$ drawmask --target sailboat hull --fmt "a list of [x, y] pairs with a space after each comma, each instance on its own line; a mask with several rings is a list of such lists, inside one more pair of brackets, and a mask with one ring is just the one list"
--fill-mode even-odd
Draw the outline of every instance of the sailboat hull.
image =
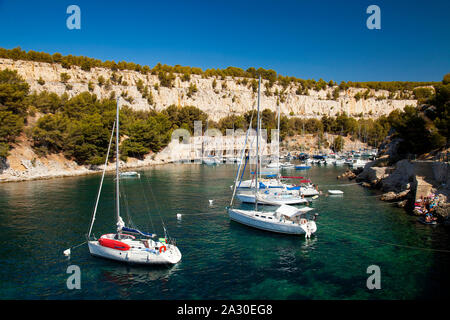
[[154, 252], [136, 249], [131, 249], [124, 251], [100, 245], [99, 241], [89, 241], [88, 245], [91, 255], [104, 258], [131, 264], [154, 265], [160, 265], [175, 264], [181, 260], [181, 254], [179, 250], [176, 246], [166, 245], [167, 249], [164, 253], [158, 251]]
[[279, 221], [273, 220], [272, 221], [268, 220], [264, 221], [255, 217], [258, 212], [256, 211], [252, 211], [236, 209], [229, 209], [228, 212], [231, 220], [235, 221], [242, 224], [255, 228], [267, 231], [285, 234], [300, 235], [308, 233], [306, 232], [314, 233], [317, 229], [315, 224], [312, 220], [306, 224], [291, 224]]
[[[305, 204], [309, 202], [306, 199], [298, 197], [285, 197], [279, 196], [281, 197], [271, 196], [264, 196], [262, 195], [257, 197], [258, 204], [272, 205], [277, 206], [285, 204], [289, 205], [296, 204]], [[254, 194], [237, 194], [236, 196], [241, 202], [254, 204], [256, 202], [256, 198]]]

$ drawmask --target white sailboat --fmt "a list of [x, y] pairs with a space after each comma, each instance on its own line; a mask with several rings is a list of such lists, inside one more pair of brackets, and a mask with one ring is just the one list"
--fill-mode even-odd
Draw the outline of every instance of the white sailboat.
[[318, 230], [314, 220], [309, 220], [304, 217], [307, 212], [313, 210], [312, 208], [298, 208], [286, 205], [284, 205], [279, 207], [276, 211], [270, 212], [263, 212], [254, 210], [228, 209], [230, 218], [235, 221], [251, 227], [273, 232], [279, 233], [299, 235], [304, 234], [308, 238]]
[[258, 204], [260, 199], [258, 178], [259, 146], [260, 122], [259, 105], [260, 107], [260, 91], [261, 77], [259, 77], [257, 114], [258, 118], [257, 123], [257, 131], [256, 148], [258, 161], [257, 161], [255, 178], [256, 190], [253, 196], [255, 200], [254, 202], [255, 206], [255, 210], [245, 210], [233, 208], [233, 202], [236, 190], [237, 182], [237, 178], [239, 175], [239, 167], [236, 177], [233, 195], [231, 199], [230, 205], [227, 209], [231, 220], [241, 223], [245, 225], [259, 229], [278, 233], [293, 234], [304, 234], [309, 238], [312, 234], [316, 232], [317, 228], [315, 221], [311, 219], [307, 219], [307, 212], [314, 210], [306, 207], [300, 209], [280, 202], [281, 206], [276, 211], [264, 212], [258, 211]]
[[357, 158], [358, 159], [353, 159], [349, 166], [353, 168], [364, 168], [365, 166], [365, 165], [370, 161]]
[[88, 247], [91, 255], [132, 264], [142, 264], [146, 265], [157, 264], [175, 264], [179, 262], [182, 256], [178, 248], [175, 244], [175, 240], [168, 238], [165, 227], [164, 228], [164, 237], [157, 240], [152, 240], [157, 235], [139, 231], [138, 229], [126, 227], [120, 215], [119, 168], [119, 97], [117, 100], [116, 120], [115, 124], [116, 128], [116, 176], [115, 180], [116, 186], [116, 222], [117, 228], [115, 232], [102, 235], [98, 240], [91, 236], [102, 187], [114, 131], [114, 125], [113, 127], [109, 144], [104, 168], [92, 219], [87, 237]]

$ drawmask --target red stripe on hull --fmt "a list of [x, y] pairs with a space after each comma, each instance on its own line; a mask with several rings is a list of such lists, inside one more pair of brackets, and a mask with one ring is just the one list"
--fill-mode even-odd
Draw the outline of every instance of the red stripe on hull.
[[101, 246], [107, 247], [118, 250], [122, 251], [126, 251], [130, 249], [130, 246], [127, 244], [116, 240], [104, 238], [100, 238], [98, 241]]

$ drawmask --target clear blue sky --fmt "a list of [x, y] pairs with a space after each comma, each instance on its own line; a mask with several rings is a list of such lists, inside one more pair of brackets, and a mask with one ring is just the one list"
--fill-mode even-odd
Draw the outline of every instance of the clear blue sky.
[[[272, 69], [281, 74], [299, 77], [340, 81], [440, 81], [445, 73], [450, 72], [450, 1], [429, 0], [425, 1], [364, 0], [360, 1], [290, 1], [240, 0], [172, 1], [168, 0], [146, 1], [61, 0], [45, 1], [0, 0], [0, 47], [11, 48], [18, 46], [25, 50], [30, 50], [87, 56], [104, 60], [127, 61], [152, 66], [159, 62], [171, 65], [179, 64], [206, 68], [222, 68], [234, 66], [246, 69], [250, 67]], [[81, 30], [69, 30], [66, 26], [66, 7], [76, 3], [81, 9]], [[376, 3], [381, 9], [381, 30], [369, 30], [366, 26], [366, 7]]]

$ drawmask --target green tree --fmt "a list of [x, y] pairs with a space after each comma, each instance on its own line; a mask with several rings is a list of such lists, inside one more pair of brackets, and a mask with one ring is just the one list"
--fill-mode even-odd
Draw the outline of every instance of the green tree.
[[12, 71], [8, 69], [0, 71], [0, 137], [1, 151], [0, 156], [5, 157], [7, 156], [10, 145], [22, 131], [26, 118], [29, 103], [28, 99], [29, 85], [18, 75], [17, 71]]
[[190, 99], [198, 90], [197, 87], [195, 83], [191, 83], [189, 86], [187, 93], [187, 95]]
[[344, 146], [344, 138], [343, 140], [342, 136], [338, 136], [334, 138], [333, 142], [331, 147], [334, 152], [341, 152], [343, 150]]

